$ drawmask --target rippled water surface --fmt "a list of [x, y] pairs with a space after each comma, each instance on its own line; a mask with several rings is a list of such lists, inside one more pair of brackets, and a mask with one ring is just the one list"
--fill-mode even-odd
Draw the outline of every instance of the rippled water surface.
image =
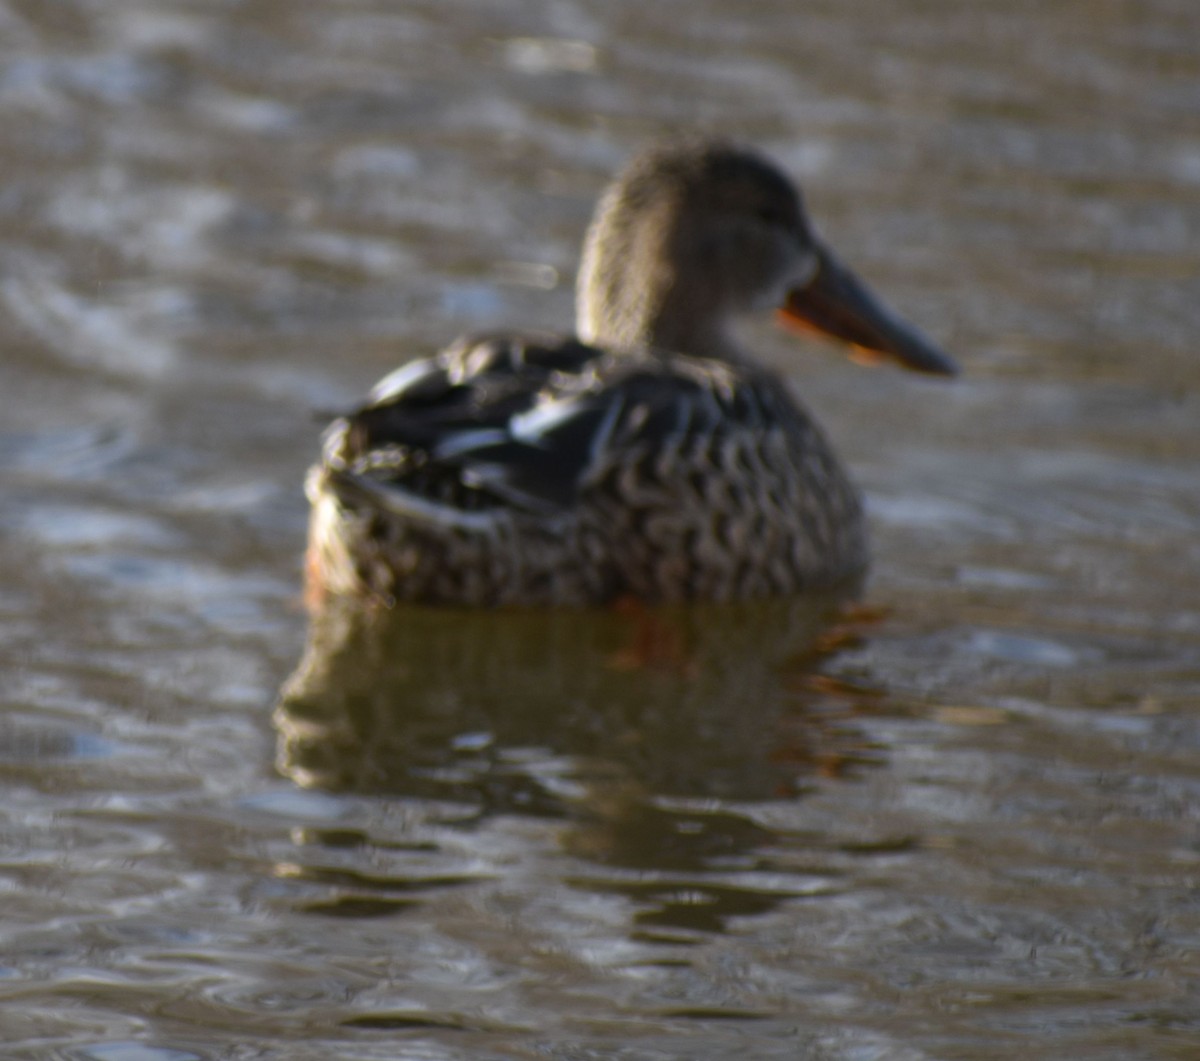
[[[6, 666], [0, 729], [0, 1038], [3, 1057], [151, 1061], [233, 1058], [1196, 1058], [1200, 1048], [1200, 9], [1190, 0], [605, 3], [353, 0], [0, 0], [0, 454], [0, 648]], [[465, 329], [502, 324], [567, 327], [576, 248], [597, 189], [639, 144], [696, 125], [760, 143], [802, 180], [823, 233], [893, 302], [961, 358], [967, 373], [951, 384], [864, 369], [760, 327], [754, 345], [793, 376], [867, 490], [878, 557], [862, 609], [838, 613], [834, 602], [651, 615], [508, 616], [332, 611], [309, 627], [300, 603], [304, 468], [315, 452], [321, 412], [344, 406], [386, 370]]]

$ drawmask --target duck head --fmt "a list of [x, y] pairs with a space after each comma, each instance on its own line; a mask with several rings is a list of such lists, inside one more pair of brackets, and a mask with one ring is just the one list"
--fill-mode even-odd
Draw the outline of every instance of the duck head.
[[955, 363], [926, 337], [892, 313], [817, 237], [808, 219], [799, 190], [773, 163], [752, 150], [721, 142], [703, 141], [665, 145], [639, 155], [603, 193], [586, 238], [577, 288], [577, 332], [583, 341], [620, 350], [645, 346], [736, 361], [741, 356], [731, 331], [736, 318], [772, 307], [787, 326], [814, 331], [844, 343], [859, 360], [892, 360], [919, 371], [947, 375], [957, 371]]

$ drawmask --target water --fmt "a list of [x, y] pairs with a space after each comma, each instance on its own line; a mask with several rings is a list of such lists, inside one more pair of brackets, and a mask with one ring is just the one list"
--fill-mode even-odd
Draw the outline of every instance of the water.
[[[0, 1037], [3, 1057], [141, 1061], [241, 1058], [1192, 1058], [1200, 1048], [1200, 360], [1200, 17], [1186, 0], [1036, 3], [628, 3], [142, 2], [0, 2], [0, 451], [0, 636], [6, 677], [0, 728]], [[762, 144], [802, 180], [822, 231], [873, 284], [963, 361], [967, 375], [949, 385], [856, 367], [761, 327], [754, 348], [792, 374], [868, 492], [877, 556], [863, 611], [838, 615], [835, 605], [578, 617], [331, 614], [310, 630], [300, 604], [301, 477], [315, 450], [320, 411], [343, 407], [386, 370], [470, 327], [568, 324], [576, 248], [596, 191], [646, 139], [695, 123]]]

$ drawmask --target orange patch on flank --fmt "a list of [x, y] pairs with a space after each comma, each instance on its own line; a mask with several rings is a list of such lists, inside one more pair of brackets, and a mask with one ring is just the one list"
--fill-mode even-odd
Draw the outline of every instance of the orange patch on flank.
[[314, 545], [310, 545], [305, 554], [304, 569], [304, 592], [303, 596], [305, 607], [310, 611], [314, 612], [320, 609], [326, 601], [327, 593], [319, 551]]

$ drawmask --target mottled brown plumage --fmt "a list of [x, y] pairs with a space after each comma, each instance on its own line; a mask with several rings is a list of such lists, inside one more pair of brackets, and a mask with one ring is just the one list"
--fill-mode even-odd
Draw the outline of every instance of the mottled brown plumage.
[[413, 362], [378, 384], [365, 407], [334, 422], [306, 486], [313, 506], [308, 563], [312, 593], [358, 593], [390, 601], [469, 605], [591, 605], [629, 594], [648, 601], [739, 600], [792, 594], [838, 583], [862, 572], [868, 558], [859, 497], [822, 434], [779, 376], [750, 362], [733, 337], [732, 324], [742, 315], [770, 307], [859, 348], [933, 373], [954, 371], [945, 355], [882, 308], [812, 234], [797, 190], [772, 164], [751, 151], [721, 143], [697, 142], [655, 149], [637, 159], [603, 195], [586, 240], [577, 293], [577, 339], [514, 335], [468, 337], [430, 359]]

